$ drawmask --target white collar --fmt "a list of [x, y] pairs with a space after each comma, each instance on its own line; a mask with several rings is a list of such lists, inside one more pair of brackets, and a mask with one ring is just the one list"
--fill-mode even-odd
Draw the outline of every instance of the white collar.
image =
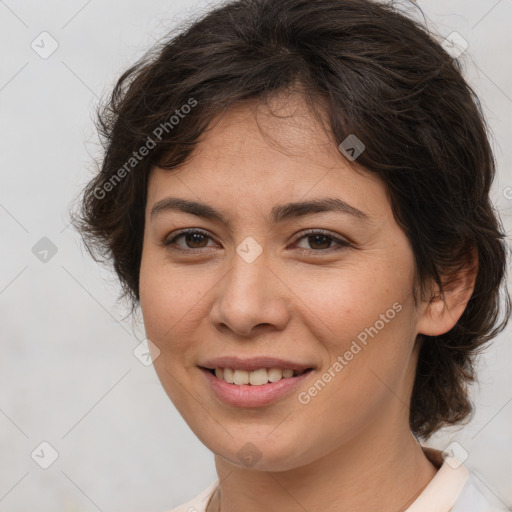
[[416, 499], [405, 512], [431, 512], [434, 510], [437, 512], [449, 512], [455, 504], [461, 492], [469, 477], [469, 473], [465, 466], [461, 464], [458, 460], [448, 455], [444, 460], [441, 451], [423, 446], [421, 447], [427, 457], [435, 466], [439, 468], [435, 476]]
[[[462, 490], [468, 479], [469, 473], [465, 466], [456, 459], [447, 455], [443, 460], [442, 452], [422, 445], [421, 447], [426, 456], [438, 470], [434, 477], [410, 506], [403, 512], [449, 512], [455, 504], [460, 495]], [[197, 505], [204, 502], [208, 503], [212, 499], [213, 495], [219, 484], [219, 479], [213, 482], [198, 496], [191, 502], [184, 505]], [[206, 510], [206, 504], [202, 510]]]

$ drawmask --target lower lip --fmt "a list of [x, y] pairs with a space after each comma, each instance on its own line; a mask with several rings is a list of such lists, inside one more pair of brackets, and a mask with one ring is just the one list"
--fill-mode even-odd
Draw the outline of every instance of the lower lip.
[[265, 406], [296, 389], [312, 373], [311, 369], [296, 377], [283, 378], [276, 382], [259, 385], [237, 385], [228, 383], [212, 374], [210, 370], [200, 368], [218, 398], [231, 405], [239, 407], [254, 407]]

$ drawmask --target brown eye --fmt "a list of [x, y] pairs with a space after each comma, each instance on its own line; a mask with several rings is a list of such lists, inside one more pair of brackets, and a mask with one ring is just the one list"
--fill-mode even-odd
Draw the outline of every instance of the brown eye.
[[[180, 232], [171, 238], [164, 240], [161, 245], [177, 251], [187, 253], [193, 253], [200, 252], [207, 247], [208, 240], [213, 240], [206, 232], [199, 230], [193, 230], [191, 229]], [[313, 230], [306, 233], [298, 239], [296, 243], [301, 240], [307, 239], [309, 248], [299, 248], [302, 252], [313, 253], [322, 253], [334, 251], [350, 246], [348, 242], [331, 235], [327, 232], [317, 230]], [[185, 240], [185, 245], [175, 243], [182, 238]]]
[[324, 235], [320, 235], [316, 234], [318, 235], [308, 235], [307, 237], [311, 246], [313, 243], [312, 248], [321, 249], [325, 249], [329, 248], [332, 241], [332, 237], [329, 237]]
[[[327, 252], [331, 250], [340, 250], [350, 245], [348, 242], [333, 236], [326, 232], [317, 230], [313, 230], [308, 232], [299, 238], [296, 243], [303, 239], [307, 239], [310, 249], [303, 249], [307, 252]], [[335, 245], [331, 246], [334, 241]]]
[[[207, 247], [205, 244], [211, 237], [205, 232], [198, 230], [187, 230], [179, 233], [175, 236], [162, 242], [162, 245], [171, 249], [183, 252], [193, 252], [196, 250], [200, 250]], [[185, 241], [185, 246], [176, 243], [175, 242], [183, 237]]]
[[192, 248], [197, 248], [196, 246], [198, 243], [199, 247], [199, 248], [204, 246], [200, 244], [205, 243], [206, 237], [204, 234], [195, 232], [190, 232], [192, 233], [187, 233], [183, 234], [188, 245], [192, 245], [191, 249]]

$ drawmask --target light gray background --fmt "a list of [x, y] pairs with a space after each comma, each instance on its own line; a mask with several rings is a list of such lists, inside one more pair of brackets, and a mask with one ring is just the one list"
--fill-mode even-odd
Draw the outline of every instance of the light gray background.
[[[127, 310], [115, 301], [119, 290], [111, 274], [97, 266], [81, 247], [78, 235], [68, 225], [67, 208], [93, 171], [92, 158], [99, 151], [92, 121], [98, 98], [108, 91], [121, 72], [179, 21], [206, 8], [207, 2], [124, 0], [60, 1], [0, 0], [0, 104], [1, 108], [0, 143], [0, 223], [1, 227], [0, 308], [0, 510], [4, 512], [41, 511], [163, 511], [188, 500], [216, 478], [212, 454], [193, 435], [163, 391], [152, 366], [144, 366], [132, 353], [144, 337], [142, 325], [126, 317]], [[512, 74], [509, 62], [512, 43], [512, 0], [426, 0], [419, 3], [427, 15], [430, 28], [442, 38], [457, 30], [470, 44], [462, 58], [468, 80], [480, 96], [493, 136], [499, 171], [492, 196], [509, 232], [512, 201], [511, 149], [512, 127]], [[512, 398], [511, 373], [512, 347], [509, 327], [480, 361], [480, 385], [471, 391], [478, 412], [466, 427], [443, 432], [429, 444], [442, 449], [455, 440], [470, 454], [465, 463], [484, 481], [491, 498], [512, 505]], [[42, 59], [30, 46], [43, 30], [49, 32], [60, 46], [48, 59]], [[42, 469], [30, 456], [43, 440], [49, 442], [60, 455], [48, 469]], [[32, 247], [43, 237], [48, 237], [59, 251], [44, 264], [33, 254]], [[50, 451], [36, 451], [42, 461]]]

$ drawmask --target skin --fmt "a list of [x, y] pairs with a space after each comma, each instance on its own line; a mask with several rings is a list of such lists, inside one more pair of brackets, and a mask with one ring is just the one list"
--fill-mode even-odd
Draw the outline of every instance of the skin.
[[[408, 428], [409, 405], [418, 354], [417, 335], [443, 334], [455, 325], [472, 293], [474, 276], [463, 277], [441, 300], [424, 301], [415, 307], [412, 297], [414, 260], [409, 240], [394, 219], [384, 184], [375, 176], [347, 160], [320, 127], [300, 96], [281, 93], [268, 104], [279, 117], [269, 116], [266, 106], [248, 103], [231, 108], [211, 130], [190, 159], [177, 170], [152, 169], [149, 180], [140, 280], [140, 300], [147, 336], [160, 351], [153, 364], [166, 393], [197, 437], [213, 452], [221, 487], [208, 505], [208, 511], [367, 511], [396, 512], [405, 510], [437, 473]], [[267, 355], [308, 363], [316, 368], [299, 390], [264, 407], [242, 408], [224, 404], [212, 391], [197, 364], [212, 357], [235, 354], [244, 357]], [[273, 225], [267, 218], [272, 207], [280, 203], [337, 196], [368, 215], [372, 224], [366, 224], [352, 216], [336, 212], [319, 213]], [[308, 390], [365, 329], [371, 326], [397, 302], [402, 308], [306, 406], [297, 400], [298, 391]], [[169, 196], [204, 202], [224, 212], [232, 227], [183, 212], [165, 211], [151, 218], [152, 205]], [[161, 244], [185, 227], [206, 230], [210, 238], [181, 238], [174, 243], [184, 249], [204, 252], [184, 254]], [[264, 250], [256, 260], [248, 264], [235, 250], [250, 235]], [[250, 441], [261, 455], [255, 466], [247, 466], [236, 455]], [[302, 237], [306, 229], [324, 229], [331, 236], [351, 243], [339, 248], [334, 240]]]

